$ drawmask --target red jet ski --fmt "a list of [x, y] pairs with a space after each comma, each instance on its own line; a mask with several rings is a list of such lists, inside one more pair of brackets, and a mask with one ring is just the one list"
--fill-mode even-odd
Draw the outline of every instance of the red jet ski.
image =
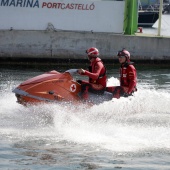
[[[27, 80], [22, 83], [12, 91], [16, 96], [18, 104], [19, 103], [23, 105], [40, 103], [45, 102], [69, 102], [80, 103], [82, 102], [81, 93], [81, 85], [73, 78], [73, 74], [77, 72], [77, 69], [72, 69], [68, 70], [63, 73], [58, 72], [54, 70], [32, 78]], [[93, 104], [97, 104], [103, 102], [103, 101], [107, 101], [112, 99], [112, 94], [108, 92], [104, 92], [104, 95], [89, 94], [89, 101], [93, 102]]]

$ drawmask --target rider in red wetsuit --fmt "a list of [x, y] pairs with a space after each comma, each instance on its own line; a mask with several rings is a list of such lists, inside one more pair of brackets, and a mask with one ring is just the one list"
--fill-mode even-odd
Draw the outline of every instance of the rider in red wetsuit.
[[137, 75], [135, 67], [133, 66], [133, 62], [130, 62], [130, 53], [126, 50], [124, 49], [118, 52], [119, 61], [121, 65], [120, 70], [120, 86], [116, 86], [108, 87], [107, 86], [106, 91], [113, 93], [113, 98], [120, 98], [121, 96], [126, 97], [131, 96], [136, 90], [137, 92], [136, 84], [137, 86]]
[[88, 92], [91, 92], [97, 94], [103, 94], [106, 87], [106, 83], [107, 79], [106, 74], [106, 68], [105, 68], [103, 63], [99, 57], [99, 52], [97, 48], [93, 47], [86, 50], [88, 57], [88, 58], [90, 62], [91, 63], [89, 67], [89, 71], [83, 69], [79, 69], [78, 72], [80, 75], [84, 75], [89, 77], [89, 81], [79, 80], [77, 81], [81, 84], [82, 90], [82, 98], [85, 100], [89, 99], [88, 98]]

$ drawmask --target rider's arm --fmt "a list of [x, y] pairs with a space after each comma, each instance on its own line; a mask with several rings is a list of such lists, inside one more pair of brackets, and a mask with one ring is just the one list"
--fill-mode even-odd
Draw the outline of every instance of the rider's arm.
[[85, 69], [84, 75], [86, 75], [92, 79], [97, 80], [100, 74], [103, 67], [103, 64], [101, 62], [97, 62], [95, 65], [94, 72], [92, 73], [86, 70]]
[[129, 88], [127, 92], [129, 94], [131, 94], [133, 90], [136, 85], [136, 78], [137, 80], [136, 74], [136, 70], [133, 65], [129, 65], [128, 70], [128, 76], [129, 84]]

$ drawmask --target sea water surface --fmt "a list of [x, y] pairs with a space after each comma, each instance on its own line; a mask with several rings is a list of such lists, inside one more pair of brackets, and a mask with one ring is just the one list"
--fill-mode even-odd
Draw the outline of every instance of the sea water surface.
[[[117, 99], [105, 102], [99, 105], [95, 105], [91, 107], [69, 105], [53, 104], [48, 104], [25, 107], [17, 103], [15, 96], [12, 92], [12, 89], [19, 85], [22, 81], [45, 72], [37, 69], [17, 69], [1, 68], [0, 71], [0, 160], [0, 169], [5, 170], [41, 170], [45, 169], [72, 170], [111, 170], [115, 169], [134, 170], [170, 170], [170, 73], [169, 69], [145, 69], [138, 71], [138, 90], [133, 97]], [[116, 69], [110, 69], [108, 77], [108, 85], [118, 85], [118, 74]], [[63, 71], [62, 69], [57, 71]]]

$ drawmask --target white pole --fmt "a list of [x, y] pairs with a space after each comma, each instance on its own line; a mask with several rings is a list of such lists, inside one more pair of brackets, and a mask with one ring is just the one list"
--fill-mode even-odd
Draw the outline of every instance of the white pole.
[[162, 14], [163, 4], [163, 0], [160, 0], [159, 14], [159, 18], [158, 29], [158, 36], [162, 35], [161, 34], [161, 26]]

